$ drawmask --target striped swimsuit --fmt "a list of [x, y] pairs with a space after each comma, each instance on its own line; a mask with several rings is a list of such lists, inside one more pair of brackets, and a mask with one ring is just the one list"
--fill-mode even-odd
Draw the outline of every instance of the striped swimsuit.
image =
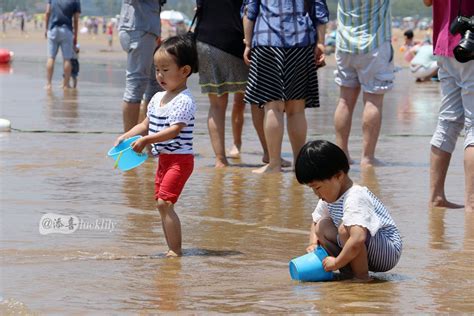
[[402, 241], [398, 229], [388, 211], [381, 201], [369, 190], [365, 187], [355, 185], [347, 191], [336, 201], [332, 203], [327, 203], [320, 200], [313, 214], [313, 221], [317, 222], [322, 217], [330, 217], [337, 228], [341, 225], [350, 226], [356, 225], [365, 227], [368, 231], [366, 242], [368, 255], [369, 271], [378, 272], [384, 272], [390, 270], [398, 263], [402, 250]]
[[175, 124], [181, 123], [185, 123], [186, 125], [175, 138], [162, 142], [152, 144], [152, 155], [157, 156], [160, 154], [193, 154], [193, 135], [196, 105], [193, 97], [187, 88], [164, 106], [160, 106], [162, 99], [166, 92], [159, 92], [154, 95], [148, 106], [147, 116], [149, 120], [149, 134], [155, 134]]

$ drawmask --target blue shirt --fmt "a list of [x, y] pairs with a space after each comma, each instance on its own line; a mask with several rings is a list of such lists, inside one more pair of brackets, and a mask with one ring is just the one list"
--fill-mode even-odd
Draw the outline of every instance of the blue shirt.
[[309, 0], [310, 6], [308, 13], [305, 9], [305, 0], [244, 0], [243, 8], [243, 12], [248, 19], [255, 22], [254, 27], [252, 41], [252, 47], [259, 46], [267, 46], [287, 48], [296, 47], [304, 47], [312, 45], [317, 42], [317, 32], [316, 27], [321, 24], [326, 24], [329, 20], [329, 12], [326, 4], [326, 0]]
[[50, 30], [57, 26], [66, 26], [69, 30], [73, 31], [72, 23], [72, 19], [75, 13], [80, 13], [81, 9], [80, 0], [48, 0], [48, 3], [51, 7], [48, 29]]
[[118, 29], [126, 31], [142, 31], [154, 34], [159, 37], [161, 33], [161, 22], [160, 17], [161, 7], [160, 0], [123, 0], [121, 9], [119, 25]]

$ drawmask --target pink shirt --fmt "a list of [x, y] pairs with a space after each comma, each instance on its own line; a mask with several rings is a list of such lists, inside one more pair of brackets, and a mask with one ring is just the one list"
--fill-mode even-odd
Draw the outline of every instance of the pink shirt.
[[[453, 50], [459, 42], [461, 34], [453, 35], [449, 32], [449, 30], [451, 24], [458, 14], [459, 8], [459, 0], [433, 0], [432, 7], [433, 5], [433, 40], [434, 54], [449, 57], [453, 57]], [[462, 0], [462, 4], [461, 15], [469, 17], [474, 15], [474, 0]]]

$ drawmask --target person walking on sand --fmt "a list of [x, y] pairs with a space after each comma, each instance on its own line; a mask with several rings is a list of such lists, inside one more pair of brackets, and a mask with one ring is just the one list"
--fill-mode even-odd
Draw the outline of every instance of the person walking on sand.
[[433, 7], [433, 40], [434, 54], [438, 56], [439, 76], [442, 97], [437, 126], [431, 141], [430, 166], [430, 198], [429, 203], [431, 207], [461, 208], [462, 205], [450, 202], [445, 195], [445, 181], [452, 154], [457, 140], [462, 129], [465, 131], [464, 148], [465, 196], [465, 212], [474, 212], [474, 60], [456, 60], [453, 50], [460, 42], [462, 36], [468, 36], [459, 33], [451, 34], [450, 27], [458, 15], [474, 18], [474, 2], [470, 0], [423, 0], [425, 5]]
[[124, 132], [128, 131], [140, 121], [140, 105], [143, 97], [145, 107], [156, 92], [160, 90], [155, 78], [153, 63], [153, 51], [160, 44], [161, 24], [160, 20], [161, 4], [162, 0], [145, 0], [135, 1], [123, 0], [122, 4], [118, 29], [120, 43], [123, 49], [127, 54], [126, 80], [122, 106], [123, 122]]
[[391, 44], [391, 23], [390, 0], [338, 0], [337, 15], [336, 57], [337, 67], [336, 82], [340, 87], [340, 95], [334, 118], [337, 145], [343, 149], [351, 163], [348, 145], [352, 124], [354, 109], [359, 95], [362, 89], [364, 107], [362, 121], [363, 145], [362, 149], [361, 166], [376, 165], [380, 163], [375, 157], [375, 150], [380, 131], [382, 120], [382, 111], [384, 94], [393, 88], [394, 76], [393, 51]]
[[284, 0], [280, 1], [260, 0], [245, 0], [243, 8], [243, 22], [246, 48], [244, 52], [244, 60], [250, 67], [245, 99], [249, 104], [257, 104], [265, 109], [264, 126], [264, 131], [269, 153], [269, 163], [253, 172], [260, 173], [277, 172], [281, 171], [281, 151], [284, 129], [284, 113], [287, 118], [287, 129], [293, 153], [294, 161], [300, 149], [306, 141], [307, 125], [305, 114], [305, 107], [319, 107], [317, 67], [324, 64], [324, 53], [325, 25], [329, 20], [329, 13], [325, 0], [310, 0], [304, 1]]
[[71, 59], [74, 53], [73, 48], [77, 45], [78, 25], [79, 18], [81, 11], [81, 7], [80, 0], [48, 0], [45, 13], [46, 21], [46, 26], [45, 37], [48, 42], [48, 57], [46, 66], [47, 80], [46, 89], [51, 89], [52, 85], [52, 78], [54, 70], [54, 63], [59, 48], [61, 48], [63, 59], [64, 74], [62, 87], [65, 89], [70, 89], [69, 83], [71, 74]]
[[115, 140], [115, 146], [124, 140], [136, 135], [148, 134], [131, 144], [132, 149], [137, 152], [141, 152], [147, 145], [151, 145], [153, 155], [158, 156], [159, 161], [155, 179], [155, 197], [161, 217], [164, 234], [169, 249], [166, 254], [167, 257], [182, 256], [182, 241], [180, 220], [174, 210], [174, 206], [193, 170], [194, 165], [193, 144], [193, 134], [195, 118], [196, 103], [187, 86], [187, 80], [190, 75], [197, 70], [197, 53], [194, 45], [187, 36], [177, 36], [166, 39], [154, 53], [154, 61], [156, 69], [156, 79], [165, 91], [156, 93], [151, 100], [148, 107], [147, 117], [143, 121]]

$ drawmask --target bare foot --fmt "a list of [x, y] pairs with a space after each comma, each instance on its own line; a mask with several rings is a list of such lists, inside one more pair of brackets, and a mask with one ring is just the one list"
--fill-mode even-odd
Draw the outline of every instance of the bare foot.
[[52, 88], [52, 87], [51, 83], [50, 83], [46, 84], [46, 86], [44, 88], [44, 89], [49, 90], [53, 89]]
[[281, 172], [281, 167], [272, 168], [269, 164], [266, 164], [266, 165], [258, 169], [253, 170], [252, 172], [255, 173], [259, 174], [268, 173], [276, 173]]
[[[284, 168], [291, 167], [292, 165], [293, 164], [289, 161], [282, 158], [281, 159], [281, 167]], [[266, 164], [270, 163], [269, 162], [269, 160], [264, 158], [262, 158], [262, 162]]]
[[165, 257], [170, 258], [180, 257], [181, 255], [181, 253], [177, 254], [177, 253], [171, 250], [167, 250], [169, 251], [165, 254]]
[[360, 166], [363, 167], [368, 167], [381, 166], [385, 165], [385, 163], [375, 158], [370, 158], [364, 157], [361, 159]]
[[229, 165], [226, 159], [225, 161], [218, 159], [216, 159], [215, 166], [215, 168], [224, 168], [228, 166]]
[[239, 159], [240, 157], [240, 146], [238, 146], [234, 144], [231, 149], [227, 151], [226, 155], [228, 158], [235, 159]]
[[432, 207], [443, 208], [447, 208], [454, 209], [463, 208], [464, 206], [464, 205], [453, 203], [448, 201], [446, 198], [438, 197], [439, 198], [435, 198], [434, 201], [430, 202], [430, 206]]
[[69, 85], [62, 85], [62, 87], [64, 90], [68, 90], [71, 89], [71, 86]]

